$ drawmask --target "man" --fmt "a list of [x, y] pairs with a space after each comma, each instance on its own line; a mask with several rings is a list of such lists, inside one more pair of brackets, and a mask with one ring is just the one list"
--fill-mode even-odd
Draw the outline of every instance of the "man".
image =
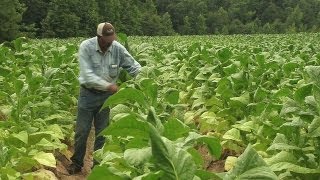
[[128, 71], [129, 75], [136, 76], [141, 66], [128, 52], [121, 44], [116, 41], [116, 36], [114, 27], [109, 23], [100, 23], [97, 28], [97, 36], [86, 40], [80, 44], [79, 53], [80, 75], [79, 80], [81, 87], [78, 102], [78, 111], [75, 132], [75, 138], [74, 153], [72, 157], [71, 156], [72, 163], [68, 168], [69, 174], [74, 174], [80, 172], [83, 165], [83, 161], [86, 150], [86, 142], [93, 122], [95, 129], [95, 137], [94, 150], [101, 149], [105, 142], [105, 138], [97, 135], [109, 125], [109, 109], [107, 108], [101, 111], [100, 110], [106, 99], [119, 90], [116, 81], [119, 75], [120, 67]]

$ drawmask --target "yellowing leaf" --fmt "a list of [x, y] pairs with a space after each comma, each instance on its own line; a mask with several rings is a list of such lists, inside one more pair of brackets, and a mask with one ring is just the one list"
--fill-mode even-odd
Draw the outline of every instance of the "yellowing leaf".
[[47, 166], [52, 167], [56, 167], [56, 162], [55, 158], [52, 153], [38, 152], [40, 153], [38, 153], [34, 156], [32, 157], [41, 164]]
[[225, 162], [224, 170], [225, 169], [227, 171], [231, 170], [235, 165], [236, 161], [237, 161], [237, 157], [232, 156], [228, 156]]

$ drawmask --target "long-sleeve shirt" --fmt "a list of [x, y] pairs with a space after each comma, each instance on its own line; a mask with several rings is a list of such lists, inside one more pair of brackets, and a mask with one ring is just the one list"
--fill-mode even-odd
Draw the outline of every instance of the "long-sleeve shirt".
[[80, 44], [79, 53], [80, 74], [79, 79], [80, 84], [84, 85], [88, 88], [93, 88], [99, 90], [106, 91], [108, 86], [115, 83], [119, 77], [120, 69], [121, 68], [125, 69], [132, 76], [136, 76], [138, 73], [141, 66], [118, 41], [113, 41], [111, 45], [105, 53], [102, 52], [100, 46], [99, 46], [97, 37], [93, 37], [84, 41]]

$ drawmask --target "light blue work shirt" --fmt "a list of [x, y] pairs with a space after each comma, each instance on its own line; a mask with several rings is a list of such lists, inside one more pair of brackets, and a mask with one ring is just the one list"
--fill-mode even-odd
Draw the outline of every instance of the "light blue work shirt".
[[121, 68], [125, 69], [133, 77], [137, 75], [141, 66], [128, 52], [123, 45], [116, 41], [113, 41], [111, 45], [105, 53], [102, 52], [100, 46], [98, 45], [98, 41], [97, 37], [93, 37], [84, 41], [80, 44], [79, 53], [80, 74], [79, 79], [80, 84], [85, 86], [88, 88], [93, 88], [99, 90], [106, 91], [108, 86], [115, 83], [119, 77], [120, 69]]

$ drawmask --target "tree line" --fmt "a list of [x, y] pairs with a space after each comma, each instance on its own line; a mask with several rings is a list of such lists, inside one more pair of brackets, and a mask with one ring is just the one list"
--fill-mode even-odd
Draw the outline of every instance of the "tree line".
[[113, 23], [118, 32], [122, 32], [128, 35], [146, 35], [150, 36], [161, 35], [177, 35], [234, 34], [275, 33], [312, 32], [320, 32], [320, 0], [314, 0], [205, 0], [92, 0], [1, 0], [0, 5], [0, 42], [7, 40], [11, 40], [18, 36], [25, 36], [37, 38], [63, 38], [95, 35], [95, 27], [97, 23], [105, 21]]

